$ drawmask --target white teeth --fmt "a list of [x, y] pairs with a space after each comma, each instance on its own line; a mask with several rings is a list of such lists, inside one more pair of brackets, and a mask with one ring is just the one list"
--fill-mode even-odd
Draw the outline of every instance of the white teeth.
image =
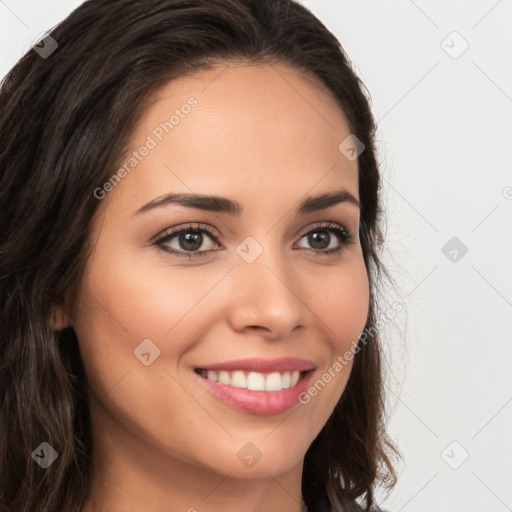
[[216, 371], [208, 370], [207, 373], [206, 378], [211, 381], [216, 382], [218, 381], [218, 374]]
[[226, 371], [220, 371], [218, 374], [218, 382], [222, 384], [230, 384], [231, 380], [230, 373]]
[[267, 374], [256, 372], [251, 372], [247, 373], [243, 371], [239, 370], [231, 372], [223, 371], [202, 370], [201, 375], [211, 381], [239, 388], [245, 388], [254, 391], [279, 391], [295, 386], [300, 378], [300, 372], [296, 370], [292, 372], [274, 372]]
[[257, 391], [264, 391], [265, 387], [265, 377], [263, 374], [255, 372], [249, 372], [247, 379], [247, 389]]
[[282, 382], [283, 380], [280, 373], [279, 372], [276, 372], [268, 374], [265, 380], [265, 391], [279, 391], [283, 389], [283, 385]]
[[246, 375], [241, 371], [234, 371], [231, 378], [230, 385], [240, 388], [246, 388], [248, 387]]

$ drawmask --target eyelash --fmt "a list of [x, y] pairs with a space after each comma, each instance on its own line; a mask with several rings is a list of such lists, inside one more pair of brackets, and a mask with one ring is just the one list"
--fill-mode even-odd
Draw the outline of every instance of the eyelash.
[[[174, 230], [164, 231], [163, 236], [157, 239], [154, 244], [162, 248], [166, 252], [182, 257], [187, 257], [190, 259], [197, 257], [205, 257], [210, 251], [178, 251], [162, 245], [183, 233], [206, 233], [215, 243], [219, 243], [217, 237], [207, 226], [199, 224], [195, 226], [191, 224], [188, 226]], [[326, 222], [307, 231], [300, 236], [300, 239], [311, 233], [319, 231], [329, 231], [334, 232], [341, 241], [339, 246], [333, 249], [323, 250], [307, 249], [318, 255], [323, 256], [331, 256], [340, 255], [348, 245], [354, 242], [355, 238], [346, 228], [336, 223]]]

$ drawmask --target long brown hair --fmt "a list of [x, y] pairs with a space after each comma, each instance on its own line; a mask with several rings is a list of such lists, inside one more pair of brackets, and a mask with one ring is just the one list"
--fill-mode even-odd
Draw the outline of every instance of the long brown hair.
[[[360, 240], [370, 281], [370, 310], [365, 328], [370, 335], [360, 345], [346, 389], [329, 420], [306, 454], [302, 482], [303, 497], [311, 511], [322, 499], [356, 510], [358, 500], [372, 506], [377, 485], [393, 486], [396, 478], [390, 459], [397, 453], [386, 435], [379, 340], [375, 328], [377, 291], [384, 270], [378, 255], [382, 242], [379, 193], [380, 179], [374, 144], [376, 127], [363, 87], [336, 37], [306, 8], [291, 0], [87, 0], [49, 33], [59, 46], [45, 58], [33, 49], [27, 52], [1, 82], [0, 97], [0, 505], [12, 512], [80, 512], [90, 485], [92, 441], [84, 371], [73, 328], [54, 332], [48, 322], [51, 309], [79, 282], [90, 247], [89, 232], [99, 202], [93, 192], [110, 177], [149, 95], [172, 79], [222, 62], [281, 63], [316, 78], [328, 88], [347, 118], [351, 131], [366, 147], [359, 157], [359, 191], [361, 206]], [[57, 461], [44, 470], [30, 456], [42, 442], [48, 442], [58, 453]]]

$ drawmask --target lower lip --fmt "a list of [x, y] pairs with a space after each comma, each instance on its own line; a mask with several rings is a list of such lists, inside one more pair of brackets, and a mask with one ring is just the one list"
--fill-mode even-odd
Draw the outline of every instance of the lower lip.
[[244, 388], [238, 388], [233, 386], [211, 381], [196, 373], [197, 376], [213, 394], [227, 404], [238, 409], [254, 414], [263, 415], [271, 415], [280, 413], [289, 410], [297, 404], [299, 395], [307, 389], [311, 378], [312, 370], [303, 374], [295, 386], [279, 391], [254, 391]]

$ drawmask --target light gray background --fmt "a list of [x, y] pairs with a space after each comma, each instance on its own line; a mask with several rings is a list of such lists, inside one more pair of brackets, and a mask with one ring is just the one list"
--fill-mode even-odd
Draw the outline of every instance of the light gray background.
[[[382, 506], [391, 512], [502, 512], [512, 509], [512, 382], [511, 378], [512, 346], [510, 334], [512, 305], [512, 172], [512, 2], [508, 0], [451, 1], [441, 0], [342, 0], [302, 0], [303, 4], [319, 17], [340, 40], [371, 95], [373, 111], [378, 122], [379, 152], [384, 181], [383, 195], [387, 214], [387, 247], [384, 260], [398, 288], [389, 294], [389, 300], [400, 300], [406, 308], [384, 327], [390, 369], [389, 384], [390, 432], [404, 456], [399, 468], [399, 484]], [[47, 31], [82, 2], [78, 0], [0, 0], [0, 76], [4, 76], [17, 59]], [[442, 247], [455, 236], [469, 249], [464, 256], [455, 246], [442, 253]]]

